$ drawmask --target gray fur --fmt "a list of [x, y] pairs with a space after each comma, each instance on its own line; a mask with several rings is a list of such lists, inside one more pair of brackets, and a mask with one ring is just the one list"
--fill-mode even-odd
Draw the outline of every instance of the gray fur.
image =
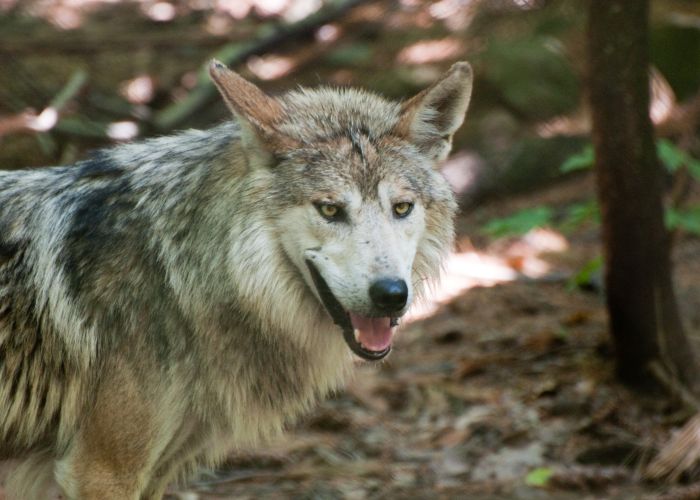
[[[160, 498], [168, 482], [206, 464], [216, 463], [231, 447], [246, 447], [273, 436], [326, 393], [340, 387], [349, 373], [353, 358], [337, 328], [316, 296], [303, 259], [316, 259], [333, 292], [349, 310], [367, 311], [366, 283], [374, 276], [404, 273], [418, 295], [426, 279], [435, 278], [453, 237], [454, 199], [430, 155], [410, 138], [408, 123], [415, 116], [401, 106], [358, 90], [298, 90], [273, 101], [235, 75], [216, 66], [212, 73], [237, 119], [206, 131], [192, 131], [104, 150], [74, 166], [0, 173], [0, 456], [27, 459], [12, 482], [17, 499], [38, 494], [28, 471], [39, 464], [54, 474], [66, 498]], [[311, 202], [324, 195], [348, 204], [349, 222], [335, 227], [320, 219]], [[408, 196], [416, 205], [415, 218], [403, 222], [390, 217], [392, 200]], [[236, 85], [263, 102], [266, 115], [237, 100]], [[350, 237], [346, 252], [336, 243]]]

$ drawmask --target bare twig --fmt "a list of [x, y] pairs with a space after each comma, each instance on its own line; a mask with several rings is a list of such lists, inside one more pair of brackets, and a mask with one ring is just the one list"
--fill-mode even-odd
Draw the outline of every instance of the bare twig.
[[86, 83], [87, 83], [88, 77], [87, 73], [83, 69], [79, 69], [74, 72], [69, 80], [66, 84], [52, 100], [49, 106], [54, 108], [58, 111], [62, 110], [67, 103], [80, 92]]
[[22, 112], [14, 115], [6, 116], [0, 116], [0, 138], [5, 135], [9, 135], [14, 133], [23, 132], [30, 130], [29, 123], [37, 117], [36, 113], [31, 110], [26, 110]]

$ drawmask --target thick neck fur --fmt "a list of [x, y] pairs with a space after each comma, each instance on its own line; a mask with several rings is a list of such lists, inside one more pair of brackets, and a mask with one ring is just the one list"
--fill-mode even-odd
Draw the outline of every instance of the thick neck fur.
[[[205, 132], [188, 132], [177, 137], [144, 142], [143, 150], [149, 149], [157, 157], [152, 160], [136, 145], [114, 150], [113, 157], [120, 165], [141, 154], [139, 169], [153, 169], [152, 176], [139, 175], [153, 183], [144, 187], [139, 206], [146, 219], [150, 219], [150, 247], [158, 253], [172, 290], [176, 291], [179, 305], [192, 328], [200, 332], [195, 338], [218, 344], [221, 357], [208, 363], [235, 379], [235, 388], [249, 387], [249, 391], [228, 387], [218, 396], [225, 405], [250, 408], [241, 400], [251, 398], [250, 404], [280, 415], [274, 407], [283, 403], [290, 407], [283, 414], [296, 414], [305, 409], [314, 398], [338, 386], [349, 371], [351, 356], [339, 332], [309, 289], [273, 234], [276, 206], [262, 207], [273, 181], [272, 174], [268, 169], [251, 169], [241, 148], [236, 124], [229, 123]], [[186, 157], [188, 161], [163, 172], [161, 155], [170, 146], [173, 158]], [[173, 189], [165, 198], [172, 203], [172, 215], [166, 219], [148, 216], [160, 212], [163, 197], [160, 190]], [[257, 380], [258, 372], [245, 369], [248, 364], [282, 368], [287, 372], [266, 373], [266, 380]], [[307, 382], [309, 387], [290, 387], [294, 380]]]

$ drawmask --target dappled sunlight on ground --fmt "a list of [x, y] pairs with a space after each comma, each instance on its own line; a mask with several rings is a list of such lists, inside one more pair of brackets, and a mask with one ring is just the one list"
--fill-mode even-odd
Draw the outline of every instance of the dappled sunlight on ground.
[[489, 251], [470, 250], [451, 253], [446, 262], [441, 282], [430, 289], [423, 301], [412, 308], [405, 320], [410, 322], [430, 316], [443, 304], [474, 287], [487, 287], [520, 279], [538, 279], [553, 271], [552, 266], [542, 258], [542, 254], [566, 251], [570, 246], [562, 234], [548, 228], [535, 228], [521, 237], [513, 239], [507, 246]]
[[469, 289], [478, 286], [492, 286], [498, 283], [513, 281], [517, 278], [517, 274], [502, 258], [474, 251], [459, 253], [452, 253], [448, 258], [445, 266], [445, 270], [439, 284], [431, 288], [422, 302], [414, 305], [406, 317], [406, 321], [413, 321], [427, 317], [435, 312], [439, 306]]

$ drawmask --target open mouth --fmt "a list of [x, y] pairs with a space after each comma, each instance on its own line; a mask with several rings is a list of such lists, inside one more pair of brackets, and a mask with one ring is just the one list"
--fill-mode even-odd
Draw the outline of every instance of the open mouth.
[[306, 260], [311, 276], [323, 304], [333, 320], [342, 330], [344, 338], [347, 344], [354, 353], [365, 360], [374, 361], [382, 359], [388, 355], [391, 350], [391, 342], [395, 328], [398, 324], [398, 317], [365, 317], [346, 311], [333, 294], [318, 270], [310, 260]]

